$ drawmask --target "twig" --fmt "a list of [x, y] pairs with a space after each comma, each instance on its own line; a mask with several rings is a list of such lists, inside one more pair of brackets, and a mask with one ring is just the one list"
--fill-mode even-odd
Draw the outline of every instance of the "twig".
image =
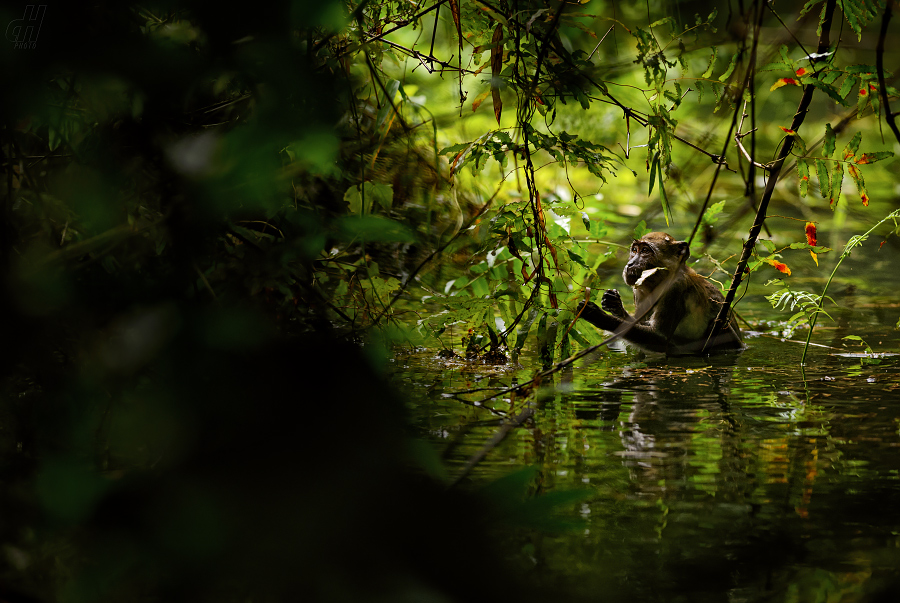
[[879, 86], [879, 91], [882, 101], [882, 105], [885, 117], [888, 124], [898, 141], [900, 143], [900, 132], [895, 122], [895, 115], [890, 111], [889, 98], [887, 92], [887, 88], [884, 76], [884, 67], [883, 63], [884, 45], [889, 22], [892, 16], [891, 1], [889, 0], [886, 4], [882, 20], [880, 33], [876, 49], [876, 68], [878, 76]]
[[600, 40], [588, 57], [587, 60], [590, 61], [594, 54], [610, 32], [614, 29], [615, 25], [612, 25]]
[[504, 423], [495, 435], [487, 442], [483, 446], [480, 450], [470, 457], [463, 469], [450, 485], [451, 488], [455, 486], [470, 473], [473, 468], [493, 449], [503, 440], [510, 431], [523, 423], [534, 415], [534, 410], [530, 408], [524, 410], [510, 421]]
[[[767, 208], [775, 189], [779, 174], [783, 166], [785, 159], [789, 156], [795, 140], [795, 136], [788, 136], [771, 168], [755, 219], [743, 248], [742, 254], [734, 273], [731, 285], [716, 319], [711, 335], [711, 340], [728, 323], [727, 317], [755, 245], [766, 216]], [[818, 53], [826, 52], [830, 45], [830, 31], [836, 0], [827, 0], [818, 48]], [[792, 131], [797, 132], [804, 120], [816, 87], [809, 83], [804, 89], [803, 95], [790, 127]]]

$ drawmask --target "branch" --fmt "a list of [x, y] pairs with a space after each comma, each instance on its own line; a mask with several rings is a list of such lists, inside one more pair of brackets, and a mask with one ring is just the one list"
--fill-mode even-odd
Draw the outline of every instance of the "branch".
[[[765, 190], [760, 201], [759, 208], [745, 244], [724, 302], [716, 318], [716, 323], [713, 328], [711, 339], [728, 323], [727, 318], [749, 260], [764, 222], [769, 202], [773, 194], [777, 181], [785, 160], [789, 156], [795, 140], [794, 136], [788, 136], [776, 160], [772, 162]], [[825, 53], [830, 45], [830, 29], [835, 8], [836, 0], [827, 0], [817, 53]], [[804, 92], [790, 127], [792, 131], [797, 132], [804, 120], [816, 87], [810, 84], [805, 87]]]
[[892, 16], [891, 2], [890, 0], [886, 3], [884, 13], [882, 19], [881, 28], [876, 50], [876, 68], [878, 76], [880, 94], [885, 117], [888, 124], [898, 141], [900, 143], [900, 132], [895, 122], [895, 115], [890, 111], [889, 98], [887, 92], [887, 88], [884, 76], [884, 67], [883, 63], [884, 45], [889, 22]]

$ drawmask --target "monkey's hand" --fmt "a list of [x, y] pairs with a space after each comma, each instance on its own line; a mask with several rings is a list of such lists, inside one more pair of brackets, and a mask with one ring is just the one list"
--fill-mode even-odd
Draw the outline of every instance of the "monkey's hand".
[[608, 331], [615, 331], [621, 323], [621, 319], [608, 314], [593, 302], [589, 302], [580, 301], [575, 312], [581, 318], [601, 329]]
[[625, 311], [619, 292], [615, 289], [607, 289], [604, 293], [601, 299], [601, 306], [603, 310], [623, 320], [629, 319], [629, 314]]

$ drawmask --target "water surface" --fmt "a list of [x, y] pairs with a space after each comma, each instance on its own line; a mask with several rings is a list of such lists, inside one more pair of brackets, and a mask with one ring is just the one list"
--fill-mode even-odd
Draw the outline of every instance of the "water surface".
[[[877, 310], [850, 311], [817, 331], [804, 373], [798, 364], [803, 345], [769, 336], [750, 336], [745, 352], [709, 358], [665, 359], [610, 351], [591, 364], [578, 366], [541, 385], [535, 397], [511, 399], [508, 394], [483, 403], [478, 402], [513, 382], [526, 383], [535, 369], [497, 369], [438, 359], [429, 351], [398, 358], [398, 374], [412, 389], [414, 422], [442, 453], [452, 475], [465, 475], [458, 487], [479, 488], [525, 467], [536, 468], [529, 492], [533, 495], [579, 490], [585, 495], [577, 502], [557, 506], [553, 514], [580, 522], [571, 530], [559, 532], [522, 528], [508, 536], [522, 572], [571, 599], [619, 601], [891, 601], [900, 599], [900, 366], [897, 356], [862, 357], [860, 344], [841, 339], [854, 327], [878, 351], [898, 350], [891, 314], [880, 304]], [[535, 413], [496, 444], [504, 420], [529, 408]]]

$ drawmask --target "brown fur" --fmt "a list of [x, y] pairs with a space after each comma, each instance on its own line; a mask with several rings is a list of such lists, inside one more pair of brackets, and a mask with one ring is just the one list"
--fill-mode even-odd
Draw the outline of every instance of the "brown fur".
[[634, 323], [622, 335], [624, 339], [651, 351], [675, 355], [706, 353], [743, 348], [743, 344], [740, 332], [733, 314], [729, 316], [729, 322], [714, 339], [710, 339], [713, 325], [724, 298], [717, 287], [684, 263], [689, 256], [689, 245], [661, 232], [652, 232], [634, 242], [623, 275], [625, 282], [633, 287], [636, 315], [640, 316], [649, 306], [654, 305], [647, 315], [638, 323], [625, 311], [617, 290], [606, 290], [601, 301], [602, 309], [591, 302], [579, 304], [580, 316], [603, 330], [616, 331], [626, 322]]

